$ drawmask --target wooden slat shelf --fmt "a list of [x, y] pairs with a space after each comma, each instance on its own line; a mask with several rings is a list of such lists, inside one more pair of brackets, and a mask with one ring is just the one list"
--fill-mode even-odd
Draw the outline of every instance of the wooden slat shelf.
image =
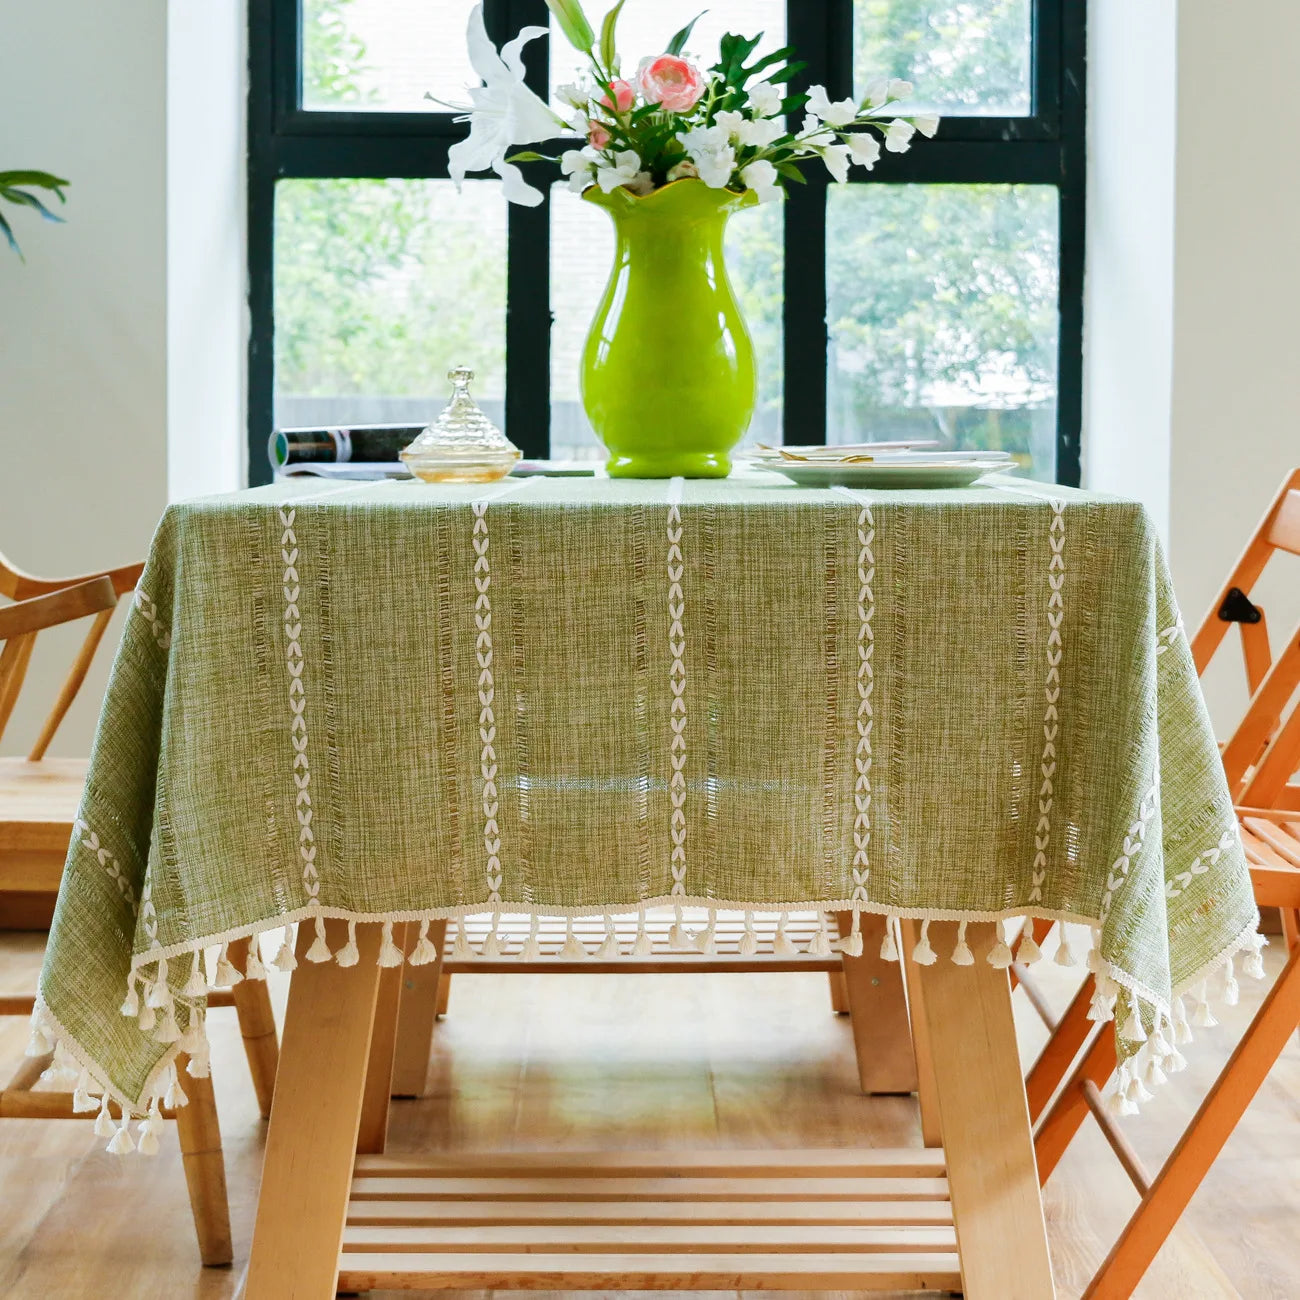
[[622, 1289], [957, 1290], [961, 1282], [944, 1155], [940, 1149], [438, 1154], [413, 1157], [358, 1156], [340, 1257], [339, 1289]]

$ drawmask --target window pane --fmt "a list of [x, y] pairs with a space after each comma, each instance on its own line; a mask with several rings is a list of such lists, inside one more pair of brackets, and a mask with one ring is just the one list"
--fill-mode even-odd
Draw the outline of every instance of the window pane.
[[[551, 203], [551, 285], [553, 322], [551, 337], [551, 456], [562, 459], [604, 458], [605, 452], [588, 423], [580, 401], [579, 370], [584, 342], [610, 272], [614, 250], [614, 229], [608, 213], [582, 200], [564, 185], [553, 187]], [[759, 399], [745, 443], [780, 441], [782, 409], [782, 329], [783, 213], [780, 204], [771, 203], [735, 214], [728, 223], [726, 241], [727, 269], [754, 339], [758, 367]]]
[[278, 427], [325, 424], [423, 422], [434, 418], [448, 400], [447, 369], [463, 363], [476, 371], [474, 394], [488, 415], [501, 424], [504, 406], [506, 207], [497, 181], [467, 181], [460, 196], [448, 180], [283, 180], [276, 187], [275, 266], [275, 422]]
[[480, 84], [469, 62], [465, 32], [474, 0], [302, 0], [303, 107], [321, 110], [450, 111], [424, 97], [426, 92], [450, 102], [467, 103], [466, 86]]
[[[706, 67], [717, 62], [720, 38], [725, 32], [733, 32], [749, 37], [765, 33], [756, 55], [779, 48], [785, 43], [785, 0], [730, 0], [728, 4], [712, 6], [696, 23], [683, 53]], [[625, 77], [633, 74], [641, 58], [664, 52], [674, 34], [708, 6], [695, 0], [658, 0], [654, 3], [634, 2], [624, 6], [617, 23], [617, 44]], [[552, 20], [551, 44], [551, 87], [576, 81], [589, 73], [586, 61], [565, 39]], [[584, 6], [592, 16], [601, 12], [601, 5]]]
[[828, 202], [828, 442], [839, 443], [898, 437], [935, 438], [943, 447], [1008, 449], [1037, 479], [1055, 479], [1056, 397], [1058, 335], [1058, 255], [1057, 190], [1050, 186], [861, 184], [830, 186]]
[[907, 79], [916, 85], [916, 104], [950, 115], [1027, 115], [1031, 110], [1031, 0], [958, 0], [954, 4], [935, 0], [855, 0], [854, 61], [856, 94], [862, 96], [873, 81], [883, 76]]

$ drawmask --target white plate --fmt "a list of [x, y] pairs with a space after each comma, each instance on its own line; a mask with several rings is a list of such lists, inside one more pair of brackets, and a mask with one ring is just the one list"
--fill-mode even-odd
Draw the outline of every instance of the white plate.
[[898, 440], [853, 444], [827, 445], [823, 444], [809, 445], [787, 445], [781, 448], [769, 447], [757, 447], [751, 453], [755, 459], [785, 459], [779, 454], [783, 450], [807, 459], [836, 459], [851, 455], [875, 455], [882, 452], [899, 452], [938, 447], [938, 440], [903, 439]]
[[762, 453], [754, 457], [755, 462], [764, 466], [811, 463], [820, 465], [824, 464], [865, 463], [861, 458], [870, 455], [872, 464], [951, 464], [972, 463], [1015, 465], [1014, 458], [1008, 453], [999, 451], [971, 450], [926, 451], [911, 450], [857, 451], [841, 448], [826, 448], [825, 454], [810, 457], [805, 460], [795, 460], [773, 453]]
[[960, 462], [908, 464], [889, 463], [853, 464], [817, 464], [793, 462], [765, 463], [761, 466], [805, 487], [830, 487], [835, 486], [904, 489], [958, 488], [969, 486], [987, 474], [1007, 471], [1007, 462], [1001, 460], [994, 462]]

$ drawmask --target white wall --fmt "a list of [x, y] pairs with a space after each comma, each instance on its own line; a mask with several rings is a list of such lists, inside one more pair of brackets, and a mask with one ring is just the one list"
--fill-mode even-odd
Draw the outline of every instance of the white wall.
[[[1290, 144], [1300, 133], [1300, 101], [1294, 94], [1294, 63], [1300, 52], [1300, 7], [1291, 0], [1092, 0], [1090, 15], [1090, 124], [1085, 483], [1140, 497], [1165, 535], [1181, 607], [1191, 628], [1197, 624], [1285, 471], [1300, 464], [1296, 426], [1300, 285], [1300, 172]], [[1234, 646], [1206, 679], [1207, 697], [1221, 734], [1233, 727], [1245, 700]], [[1300, 561], [1264, 585], [1274, 636], [1283, 635], [1300, 620]]]
[[[167, 497], [237, 486], [243, 472], [243, 4], [238, 0], [171, 0], [170, 31], [168, 0], [0, 0], [0, 167], [45, 168], [70, 179], [64, 226], [14, 218], [27, 263], [0, 249], [0, 550], [23, 569], [52, 575], [81, 573], [142, 558]], [[18, 753], [51, 702], [81, 633], [43, 634], [22, 699], [0, 750]], [[117, 633], [113, 633], [52, 751], [86, 753]]]

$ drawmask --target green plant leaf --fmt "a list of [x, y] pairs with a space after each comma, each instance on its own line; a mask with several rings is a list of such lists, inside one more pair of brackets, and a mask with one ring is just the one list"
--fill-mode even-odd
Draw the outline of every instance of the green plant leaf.
[[547, 6], [554, 15], [561, 30], [572, 46], [582, 53], [590, 54], [595, 43], [595, 35], [579, 0], [546, 0]]
[[555, 162], [555, 159], [531, 150], [524, 150], [508, 156], [503, 160], [510, 163], [533, 162]]
[[674, 35], [668, 44], [666, 52], [679, 57], [694, 26], [708, 11], [706, 10], [698, 14]]
[[765, 55], [744, 71], [747, 80], [759, 72], [783, 60], [792, 58], [797, 52], [796, 47], [788, 46]]
[[620, 0], [607, 12], [602, 23], [600, 43], [600, 56], [603, 67], [612, 74], [616, 70], [615, 65], [617, 54], [615, 35], [618, 18], [626, 0]]
[[776, 169], [780, 175], [784, 176], [791, 180], [801, 184], [806, 184], [807, 180], [798, 166], [790, 161], [776, 163]]
[[4, 236], [10, 248], [25, 262], [21, 249], [16, 239], [8, 222], [2, 214], [0, 214], [0, 231]]
[[805, 61], [795, 61], [767, 76], [766, 80], [772, 84], [779, 85], [787, 83], [796, 75], [808, 66]]
[[[69, 181], [40, 170], [17, 170], [13, 171], [0, 171], [0, 187], [9, 187], [17, 185], [32, 185], [56, 191], [69, 185]], [[61, 201], [63, 196], [59, 194]]]
[[45, 220], [61, 223], [65, 220], [52, 212], [37, 198], [28, 192], [0, 185], [0, 198], [16, 205], [28, 206], [36, 210]]

